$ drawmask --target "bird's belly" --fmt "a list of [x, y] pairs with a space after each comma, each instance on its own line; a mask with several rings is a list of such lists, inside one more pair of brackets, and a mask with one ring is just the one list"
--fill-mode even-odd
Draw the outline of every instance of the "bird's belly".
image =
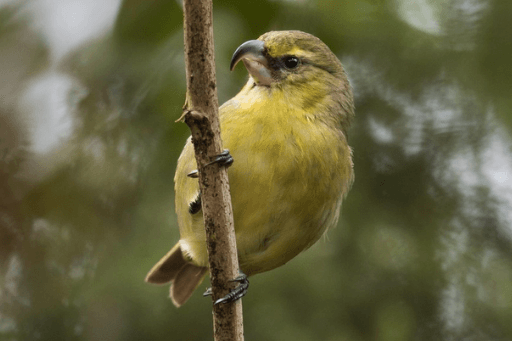
[[233, 148], [232, 152], [235, 162], [229, 171], [237, 244], [241, 269], [248, 275], [270, 270], [284, 264], [319, 239], [326, 229], [336, 224], [338, 218], [344, 179], [339, 163], [339, 141], [333, 140], [319, 148], [315, 147], [306, 152], [296, 143], [290, 143], [286, 141], [278, 141], [274, 144], [270, 143], [264, 147], [244, 146], [244, 148]]
[[[227, 121], [222, 125], [224, 146], [229, 149], [235, 161], [229, 169], [229, 178], [239, 259], [241, 270], [249, 275], [270, 270], [284, 264], [318, 240], [324, 231], [337, 223], [341, 201], [352, 181], [352, 166], [350, 150], [341, 131], [319, 124], [298, 126], [282, 125], [260, 126], [251, 122], [244, 122], [242, 117], [233, 128]], [[181, 237], [180, 244], [185, 255], [198, 266], [207, 266], [208, 262], [202, 216], [188, 214], [188, 205], [197, 193], [197, 181], [184, 175], [196, 168], [190, 144], [181, 162], [182, 168], [177, 179], [177, 208]], [[234, 129], [241, 126], [251, 126], [251, 130]], [[190, 164], [186, 164], [185, 160], [190, 160]]]

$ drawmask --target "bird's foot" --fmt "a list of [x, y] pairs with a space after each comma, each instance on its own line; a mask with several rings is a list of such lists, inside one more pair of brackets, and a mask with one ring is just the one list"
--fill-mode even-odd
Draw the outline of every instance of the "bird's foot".
[[[216, 156], [214, 160], [206, 164], [205, 167], [211, 165], [215, 163], [217, 163], [221, 166], [223, 166], [228, 167], [232, 165], [234, 161], [233, 157], [230, 155], [229, 150], [225, 149], [222, 153]], [[192, 171], [187, 174], [187, 177], [194, 178], [199, 178], [199, 172], [197, 169]]]
[[201, 192], [199, 192], [194, 200], [189, 203], [189, 213], [191, 214], [195, 214], [199, 212], [202, 208], [202, 205]]
[[214, 304], [226, 303], [230, 303], [235, 301], [241, 298], [247, 294], [249, 283], [247, 276], [243, 273], [240, 273], [238, 277], [230, 281], [234, 282], [238, 282], [240, 284], [228, 293], [228, 294], [221, 298], [215, 301]]
[[214, 160], [206, 164], [205, 167], [213, 164], [217, 163], [221, 166], [223, 166], [228, 167], [232, 165], [234, 161], [233, 157], [231, 156], [228, 149], [225, 149], [223, 152], [216, 156], [215, 156]]
[[187, 174], [187, 177], [194, 178], [199, 178], [199, 173], [197, 169], [195, 170], [194, 170]]
[[[230, 303], [235, 301], [245, 296], [248, 290], [249, 284], [248, 280], [247, 275], [241, 273], [238, 277], [230, 281], [237, 282], [240, 284], [228, 293], [228, 294], [221, 298], [215, 301], [214, 304], [226, 303]], [[213, 292], [210, 286], [203, 294], [203, 296], [212, 296]]]

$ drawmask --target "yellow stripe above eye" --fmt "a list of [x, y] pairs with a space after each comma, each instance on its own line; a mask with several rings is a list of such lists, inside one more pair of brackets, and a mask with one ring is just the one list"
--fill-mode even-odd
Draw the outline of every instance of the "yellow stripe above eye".
[[296, 46], [294, 47], [287, 52], [286, 54], [291, 55], [297, 56], [305, 54], [304, 53], [304, 51]]
[[270, 44], [268, 44], [267, 49], [270, 56], [276, 58], [276, 57], [280, 57], [286, 55], [293, 55], [297, 56], [302, 55], [304, 54], [304, 50], [296, 46], [292, 46], [285, 44], [277, 46]]
[[302, 59], [305, 59], [314, 60], [314, 55], [311, 51], [307, 51], [296, 46], [295, 46], [291, 48], [284, 48], [282, 47], [277, 49], [273, 48], [268, 48], [268, 52], [270, 56], [274, 58], [278, 58], [284, 56], [290, 55], [296, 56]]

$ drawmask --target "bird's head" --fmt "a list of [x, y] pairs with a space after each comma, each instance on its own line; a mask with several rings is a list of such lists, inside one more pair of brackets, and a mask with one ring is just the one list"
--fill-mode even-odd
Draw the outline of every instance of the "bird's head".
[[351, 88], [341, 63], [333, 52], [318, 38], [310, 34], [299, 31], [272, 31], [261, 36], [256, 40], [247, 41], [237, 48], [232, 57], [230, 68], [232, 71], [239, 61], [243, 62], [251, 77], [247, 86], [252, 87], [267, 87], [271, 92], [278, 91], [292, 97], [306, 109], [317, 111], [319, 106], [329, 106], [344, 117], [342, 124], [348, 124], [353, 114], [353, 101]]

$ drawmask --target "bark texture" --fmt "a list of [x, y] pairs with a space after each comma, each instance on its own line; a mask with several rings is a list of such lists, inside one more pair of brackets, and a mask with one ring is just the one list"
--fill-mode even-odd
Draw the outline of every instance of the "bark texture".
[[[226, 295], [235, 285], [231, 280], [237, 277], [239, 272], [231, 200], [227, 173], [227, 169], [217, 164], [206, 166], [214, 157], [223, 151], [218, 114], [218, 103], [215, 70], [212, 12], [212, 0], [184, 0], [185, 58], [187, 82], [187, 98], [184, 119], [191, 131], [199, 173], [199, 181], [202, 198], [202, 207], [207, 239], [211, 283], [214, 301]], [[232, 340], [241, 341], [243, 337], [242, 303], [240, 299], [234, 303], [213, 305], [214, 337], [216, 341]]]

